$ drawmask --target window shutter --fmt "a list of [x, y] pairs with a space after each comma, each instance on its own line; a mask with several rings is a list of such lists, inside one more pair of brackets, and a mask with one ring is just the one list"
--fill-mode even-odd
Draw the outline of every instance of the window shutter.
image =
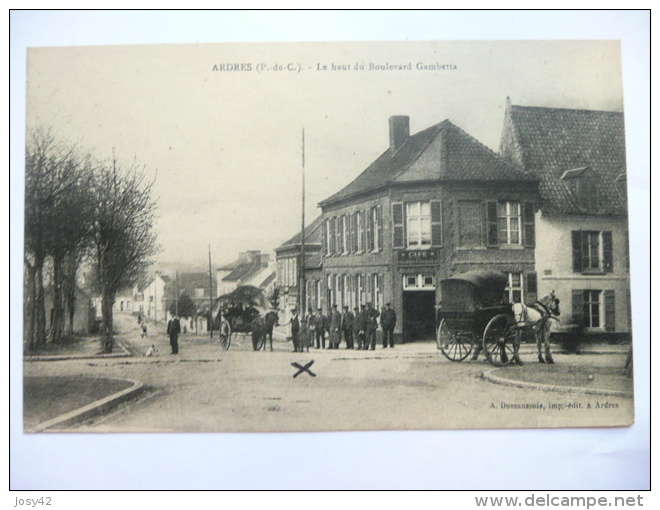
[[361, 247], [362, 251], [366, 251], [366, 233], [367, 229], [366, 220], [366, 214], [365, 210], [361, 210], [360, 212], [359, 210], [360, 217], [361, 233], [360, 237], [361, 237], [360, 243], [361, 241]]
[[374, 228], [373, 221], [373, 208], [367, 210], [367, 216], [366, 229], [367, 251], [373, 251], [374, 247], [373, 238], [373, 232]]
[[343, 238], [342, 225], [341, 216], [337, 216], [335, 225], [336, 229], [336, 251], [337, 255], [341, 255], [343, 251]]
[[327, 235], [328, 239], [328, 252], [327, 252], [329, 256], [332, 256], [334, 252], [334, 218], [330, 218], [329, 220], [328, 227], [328, 231]]
[[349, 252], [353, 253], [357, 250], [356, 245], [356, 222], [355, 213], [349, 214], [349, 230], [350, 232], [349, 239], [350, 237]]
[[530, 272], [532, 273], [527, 273], [526, 278], [527, 287], [526, 292], [526, 302], [531, 304], [535, 302], [538, 298], [537, 278], [537, 274], [534, 272]]
[[487, 246], [496, 246], [499, 244], [498, 239], [498, 223], [497, 202], [493, 201], [487, 201], [486, 204], [486, 214], [487, 222], [486, 220], [487, 230]]
[[405, 248], [405, 225], [404, 208], [403, 203], [392, 203], [392, 220], [393, 228], [392, 226], [393, 238], [393, 248]]
[[430, 200], [431, 216], [431, 246], [442, 246], [442, 218], [441, 201], [437, 200]]
[[572, 292], [572, 309], [573, 323], [579, 326], [584, 327], [584, 291], [574, 289]]
[[378, 205], [376, 211], [377, 215], [378, 229], [378, 244], [377, 248], [379, 251], [383, 249], [383, 222], [382, 205]]
[[371, 302], [371, 280], [370, 275], [363, 275], [364, 288], [365, 300], [364, 298], [365, 305], [367, 302]]
[[328, 238], [329, 224], [329, 219], [326, 218], [324, 222], [323, 235], [323, 250], [325, 254], [329, 254], [329, 242]]
[[531, 247], [535, 246], [535, 228], [534, 205], [532, 202], [525, 202], [523, 205], [524, 238], [524, 245]]
[[379, 299], [379, 305], [382, 306], [385, 304], [384, 301], [384, 278], [383, 274], [378, 274], [377, 279], [378, 277], [378, 286], [380, 298]]
[[615, 290], [605, 290], [604, 293], [605, 322], [605, 330], [609, 332], [614, 332], [616, 328], [615, 325]]
[[603, 270], [606, 272], [613, 272], [613, 254], [612, 235], [612, 231], [602, 231], [603, 251]]
[[572, 231], [572, 246], [573, 268], [573, 272], [582, 272], [583, 267], [582, 254], [582, 238], [581, 231]]

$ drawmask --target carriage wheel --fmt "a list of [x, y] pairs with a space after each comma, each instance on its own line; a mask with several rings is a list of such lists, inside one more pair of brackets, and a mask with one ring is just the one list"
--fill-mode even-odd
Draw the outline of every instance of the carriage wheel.
[[518, 337], [519, 332], [512, 317], [504, 314], [500, 314], [491, 319], [484, 330], [483, 343], [484, 348], [488, 361], [492, 364], [499, 367], [507, 365], [513, 361], [517, 356], [517, 352], [519, 345]]
[[220, 342], [223, 349], [223, 350], [227, 351], [229, 348], [231, 344], [231, 340], [232, 332], [231, 325], [228, 324], [227, 334], [220, 334]]
[[468, 357], [472, 349], [472, 343], [463, 341], [466, 338], [458, 334], [450, 329], [444, 318], [441, 322], [437, 332], [437, 343], [438, 347], [442, 352], [445, 357], [452, 361], [462, 361]]

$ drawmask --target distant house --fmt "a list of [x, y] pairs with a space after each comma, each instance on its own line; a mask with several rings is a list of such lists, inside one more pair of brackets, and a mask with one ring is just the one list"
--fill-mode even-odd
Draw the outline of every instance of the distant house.
[[217, 294], [217, 279], [210, 279], [208, 272], [189, 272], [187, 273], [177, 273], [168, 287], [168, 301], [167, 305], [168, 311], [177, 298], [186, 295], [192, 300], [195, 305], [197, 310], [202, 310], [204, 307], [209, 308], [210, 300], [215, 298]]
[[124, 290], [117, 294], [113, 306], [113, 313], [119, 312], [122, 313], [133, 313], [135, 295], [137, 291], [136, 287]]
[[630, 296], [624, 119], [622, 112], [582, 110], [517, 106], [507, 101], [500, 151], [505, 159], [520, 166], [540, 179], [540, 197], [536, 221], [537, 228], [536, 265], [538, 276], [538, 292], [540, 296], [554, 289], [562, 301], [561, 324], [575, 324], [594, 337], [627, 337], [630, 332]]
[[267, 275], [261, 280], [259, 274], [264, 275], [264, 270], [268, 269], [270, 263], [268, 254], [263, 254], [258, 250], [251, 250], [253, 251], [241, 252], [238, 259], [229, 264], [223, 266], [216, 271], [217, 291], [217, 297], [230, 293], [240, 285], [255, 285], [258, 280], [262, 283], [266, 279]]
[[[299, 286], [302, 231], [298, 233], [275, 249], [277, 269], [276, 287], [280, 294], [280, 308], [287, 317], [293, 307], [297, 307], [300, 297], [300, 290]], [[322, 233], [323, 219], [320, 215], [309, 225], [305, 227], [305, 283], [306, 287], [304, 309], [312, 308], [316, 309], [321, 301], [321, 285], [322, 273], [320, 269], [322, 265]]]
[[148, 281], [148, 283], [137, 288], [134, 299], [134, 311], [146, 318], [152, 319], [156, 322], [165, 320], [167, 316], [167, 299], [168, 287], [171, 283], [170, 277], [156, 272], [156, 275]]

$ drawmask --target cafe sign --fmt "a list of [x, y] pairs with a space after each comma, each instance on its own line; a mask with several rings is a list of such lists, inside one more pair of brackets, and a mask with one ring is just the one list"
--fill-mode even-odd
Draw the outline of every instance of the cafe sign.
[[411, 264], [425, 264], [439, 261], [438, 260], [439, 254], [437, 249], [430, 249], [426, 250], [402, 250], [398, 251], [398, 260], [400, 263]]

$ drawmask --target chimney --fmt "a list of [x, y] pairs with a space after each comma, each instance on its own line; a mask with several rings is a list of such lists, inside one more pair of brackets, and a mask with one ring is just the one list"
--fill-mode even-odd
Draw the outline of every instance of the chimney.
[[409, 121], [409, 116], [393, 116], [389, 118], [389, 126], [390, 148], [393, 152], [403, 145], [410, 136]]

